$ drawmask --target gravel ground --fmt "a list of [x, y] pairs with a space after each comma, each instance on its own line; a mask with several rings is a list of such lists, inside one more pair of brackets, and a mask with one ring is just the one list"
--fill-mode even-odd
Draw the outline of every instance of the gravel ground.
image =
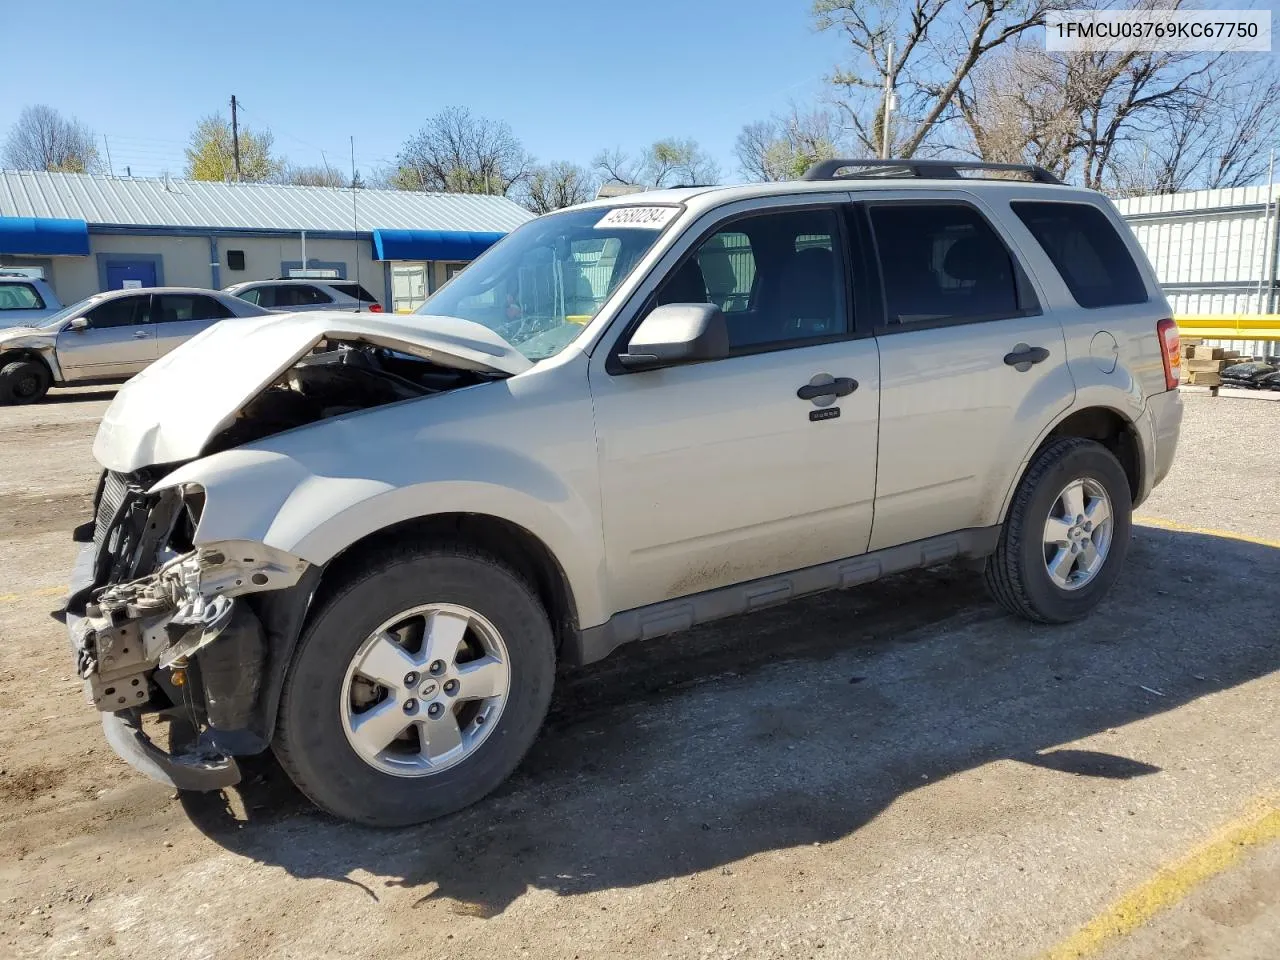
[[[1098, 613], [1073, 627], [1035, 627], [1003, 615], [983, 595], [976, 575], [950, 567], [813, 599], [630, 649], [562, 679], [547, 727], [514, 780], [476, 808], [418, 829], [379, 832], [337, 823], [311, 809], [268, 758], [247, 765], [245, 783], [223, 794], [174, 797], [113, 757], [71, 671], [63, 627], [53, 617], [95, 476], [89, 448], [104, 394], [63, 391], [58, 402], [0, 412], [0, 699], [0, 955], [20, 957], [306, 957], [326, 955], [450, 957], [698, 957], [1017, 958], [1038, 956], [1261, 797], [1275, 795], [1280, 764], [1280, 644], [1274, 619], [1280, 549], [1211, 534], [1138, 526], [1124, 577]], [[1280, 434], [1280, 404], [1189, 395], [1181, 451], [1171, 476], [1140, 512], [1156, 521], [1280, 541], [1280, 488], [1273, 449]], [[1114, 958], [1280, 956], [1280, 854], [1273, 845], [1252, 855], [1134, 934], [1103, 947]]]

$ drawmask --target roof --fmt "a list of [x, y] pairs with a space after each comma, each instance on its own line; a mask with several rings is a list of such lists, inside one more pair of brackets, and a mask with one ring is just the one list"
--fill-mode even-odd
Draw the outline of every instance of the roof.
[[121, 177], [107, 175], [0, 170], [0, 216], [83, 220], [91, 225], [217, 228], [367, 232], [377, 228], [506, 233], [534, 216], [505, 197], [370, 189], [356, 190], [354, 229], [352, 190], [340, 188]]

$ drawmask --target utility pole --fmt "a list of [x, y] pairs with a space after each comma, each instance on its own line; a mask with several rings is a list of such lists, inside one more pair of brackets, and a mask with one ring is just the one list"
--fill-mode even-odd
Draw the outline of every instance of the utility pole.
[[235, 179], [239, 183], [241, 174], [240, 153], [238, 133], [238, 118], [237, 113], [238, 105], [236, 96], [232, 95], [230, 103], [233, 135], [233, 152]]
[[896, 95], [894, 91], [893, 70], [894, 44], [891, 40], [887, 46], [885, 86], [882, 113], [882, 139], [880, 155], [882, 159], [888, 159], [890, 155], [891, 137], [891, 115], [896, 106]]

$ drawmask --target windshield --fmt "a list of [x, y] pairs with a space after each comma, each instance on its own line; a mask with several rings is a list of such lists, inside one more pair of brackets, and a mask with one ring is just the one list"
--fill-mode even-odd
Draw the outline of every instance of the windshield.
[[38, 323], [39, 328], [45, 330], [57, 329], [68, 318], [82, 311], [90, 301], [96, 298], [91, 297], [64, 308], [56, 313], [41, 319]]
[[608, 297], [680, 212], [679, 206], [651, 205], [647, 206], [591, 207], [546, 215], [519, 227], [466, 268], [415, 311], [420, 314], [447, 315], [479, 323], [497, 333], [533, 362], [559, 353], [580, 334]]

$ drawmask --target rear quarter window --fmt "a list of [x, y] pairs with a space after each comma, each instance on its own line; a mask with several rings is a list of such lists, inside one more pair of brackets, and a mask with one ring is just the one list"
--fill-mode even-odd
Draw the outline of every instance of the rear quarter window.
[[1033, 235], [1062, 277], [1072, 295], [1081, 307], [1092, 309], [1118, 305], [1144, 303], [1149, 299], [1141, 274], [1124, 241], [1103, 211], [1089, 204], [1077, 203], [1018, 201], [1010, 204], [1013, 211]]

